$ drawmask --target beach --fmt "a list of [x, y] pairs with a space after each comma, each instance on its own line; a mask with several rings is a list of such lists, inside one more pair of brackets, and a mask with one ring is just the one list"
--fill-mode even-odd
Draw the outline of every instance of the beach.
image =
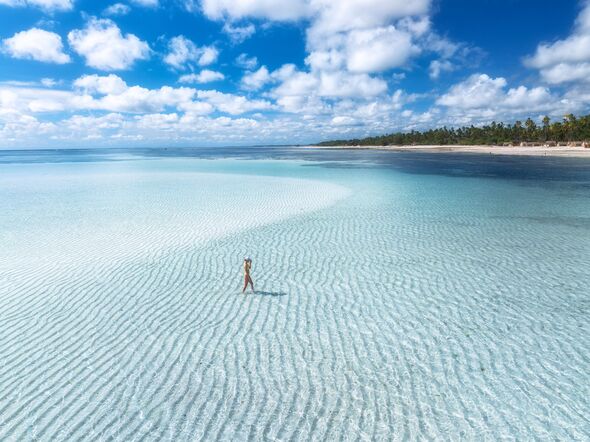
[[425, 145], [403, 146], [319, 146], [311, 145], [306, 147], [310, 148], [327, 149], [356, 149], [381, 150], [405, 152], [456, 153], [488, 154], [495, 155], [537, 156], [571, 157], [576, 158], [590, 158], [590, 148], [586, 148], [579, 146], [554, 146], [550, 147], [542, 146], [497, 146], [475, 145]]
[[[588, 438], [590, 327], [588, 321], [590, 250], [590, 162], [576, 158], [528, 157], [292, 148], [229, 148], [0, 152], [0, 384], [0, 440], [348, 440], [460, 440], [543, 439], [584, 440]], [[244, 256], [251, 256], [255, 292], [242, 293]]]

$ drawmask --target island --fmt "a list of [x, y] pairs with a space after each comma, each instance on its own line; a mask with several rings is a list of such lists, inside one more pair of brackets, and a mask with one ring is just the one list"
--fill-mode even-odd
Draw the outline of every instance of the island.
[[538, 155], [584, 157], [590, 158], [590, 115], [577, 117], [572, 114], [567, 114], [562, 121], [551, 122], [550, 116], [543, 117], [541, 126], [530, 117], [523, 123], [519, 119], [511, 124], [494, 122], [481, 126], [468, 126], [456, 128], [445, 127], [420, 131], [415, 130], [391, 133], [386, 135], [354, 139], [324, 141], [311, 146], [315, 148], [364, 149], [373, 149], [399, 151], [446, 152], [485, 153], [503, 155]]

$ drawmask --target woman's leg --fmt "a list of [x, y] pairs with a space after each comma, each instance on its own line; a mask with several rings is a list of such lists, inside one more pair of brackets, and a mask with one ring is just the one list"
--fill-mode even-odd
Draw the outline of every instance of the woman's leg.
[[252, 291], [255, 291], [254, 288], [253, 282], [251, 277], [249, 276], [248, 275], [248, 279], [251, 286]]
[[245, 275], [244, 284], [244, 286], [242, 292], [244, 293], [246, 289], [250, 278], [249, 275]]

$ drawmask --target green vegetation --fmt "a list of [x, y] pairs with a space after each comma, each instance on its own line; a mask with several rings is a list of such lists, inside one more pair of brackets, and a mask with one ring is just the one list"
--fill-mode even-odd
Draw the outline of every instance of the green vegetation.
[[545, 116], [542, 121], [542, 125], [537, 125], [530, 117], [523, 123], [517, 120], [513, 125], [493, 122], [488, 125], [481, 127], [472, 126], [457, 128], [449, 128], [445, 127], [421, 132], [417, 131], [392, 133], [387, 135], [359, 139], [327, 141], [318, 144], [324, 146], [385, 145], [500, 145], [509, 143], [518, 144], [522, 142], [537, 143], [555, 142], [590, 141], [590, 115], [577, 118], [572, 114], [567, 114], [562, 121], [552, 123], [549, 117]]

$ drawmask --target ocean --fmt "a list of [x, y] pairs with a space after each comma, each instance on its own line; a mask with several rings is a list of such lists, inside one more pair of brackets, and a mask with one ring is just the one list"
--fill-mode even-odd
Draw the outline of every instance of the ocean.
[[[0, 440], [501, 440], [589, 440], [590, 432], [590, 161], [584, 159], [435, 153], [319, 150], [291, 147], [191, 149], [100, 149], [0, 151]], [[251, 256], [255, 292], [242, 293], [244, 256]]]

